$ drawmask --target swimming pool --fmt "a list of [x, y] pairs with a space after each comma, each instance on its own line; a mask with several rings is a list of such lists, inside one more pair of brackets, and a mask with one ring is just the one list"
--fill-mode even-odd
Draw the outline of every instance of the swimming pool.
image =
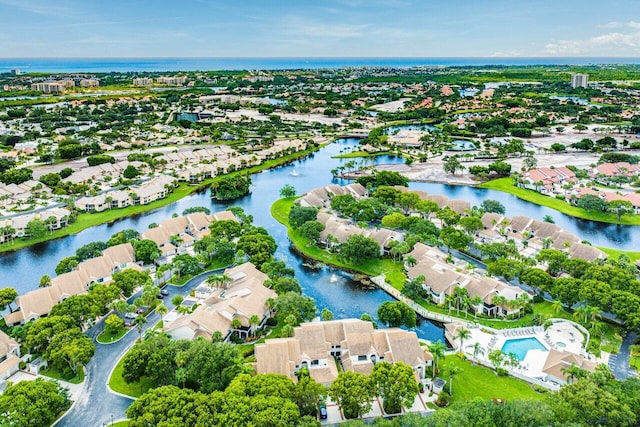
[[538, 339], [531, 337], [527, 338], [523, 338], [507, 340], [502, 347], [501, 351], [507, 355], [511, 353], [515, 354], [516, 358], [521, 361], [524, 359], [528, 351], [537, 349], [542, 350], [546, 352], [547, 349]]

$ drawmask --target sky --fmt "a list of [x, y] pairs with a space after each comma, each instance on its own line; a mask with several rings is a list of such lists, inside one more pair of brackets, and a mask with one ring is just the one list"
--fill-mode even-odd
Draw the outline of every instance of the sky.
[[0, 0], [0, 58], [71, 57], [487, 57], [640, 57], [640, 0], [296, 0]]

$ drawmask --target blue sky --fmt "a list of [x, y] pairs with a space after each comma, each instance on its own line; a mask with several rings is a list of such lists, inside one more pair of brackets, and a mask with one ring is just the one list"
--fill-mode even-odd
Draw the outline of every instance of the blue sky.
[[410, 57], [573, 56], [640, 57], [640, 0], [528, 0], [314, 0], [182, 0], [0, 0], [0, 57], [338, 57]]

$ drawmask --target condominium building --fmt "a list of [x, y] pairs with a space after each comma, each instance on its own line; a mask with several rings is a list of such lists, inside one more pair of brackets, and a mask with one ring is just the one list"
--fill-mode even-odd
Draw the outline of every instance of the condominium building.
[[575, 73], [571, 75], [571, 87], [574, 88], [580, 87], [584, 88], [588, 87], [589, 79], [589, 78], [588, 74], [583, 74]]
[[93, 87], [99, 87], [99, 80], [97, 79], [83, 79], [79, 81], [80, 87], [86, 88]]
[[157, 77], [156, 82], [157, 84], [166, 85], [177, 86], [184, 85], [187, 79], [186, 77], [182, 76], [173, 76], [165, 77], [167, 76]]
[[151, 86], [153, 83], [153, 79], [151, 78], [141, 77], [143, 78], [134, 78], [133, 81], [133, 85], [136, 86]]

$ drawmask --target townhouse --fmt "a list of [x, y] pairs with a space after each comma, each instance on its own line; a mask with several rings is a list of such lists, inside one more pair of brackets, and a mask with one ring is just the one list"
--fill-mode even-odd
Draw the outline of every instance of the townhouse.
[[257, 374], [270, 373], [284, 375], [297, 382], [297, 372], [306, 368], [313, 379], [322, 384], [330, 385], [338, 375], [339, 370], [336, 359], [344, 370], [369, 374], [376, 363], [384, 361], [391, 363], [404, 362], [413, 368], [420, 379], [425, 378], [426, 366], [431, 366], [434, 357], [427, 351], [421, 348], [416, 333], [396, 328], [374, 330], [373, 323], [356, 319], [347, 319], [322, 322], [314, 322], [304, 323], [294, 329], [293, 337], [266, 340], [263, 344], [255, 345], [256, 365]]
[[[271, 315], [271, 311], [267, 306], [266, 300], [278, 297], [274, 291], [264, 286], [268, 276], [260, 271], [251, 263], [247, 263], [225, 270], [225, 274], [230, 280], [226, 283], [221, 283], [218, 289], [209, 288], [210, 293], [205, 289], [200, 289], [197, 295], [205, 298], [198, 300], [199, 305], [192, 313], [181, 315], [175, 310], [164, 317], [164, 331], [174, 339], [186, 339], [191, 340], [200, 337], [210, 340], [215, 332], [220, 332], [226, 341], [234, 334], [240, 338], [245, 339], [255, 334], [257, 330], [262, 329]], [[258, 317], [260, 323], [253, 325], [250, 319], [254, 315]], [[233, 327], [234, 318], [240, 321], [240, 327]]]
[[60, 275], [51, 279], [51, 284], [46, 287], [36, 289], [18, 297], [14, 303], [19, 308], [4, 316], [5, 323], [9, 326], [27, 323], [49, 314], [53, 306], [69, 297], [86, 293], [90, 285], [97, 283], [104, 284], [110, 282], [114, 273], [130, 268], [141, 269], [135, 260], [135, 251], [130, 242], [105, 249], [100, 257], [93, 258], [80, 263], [75, 270]]

